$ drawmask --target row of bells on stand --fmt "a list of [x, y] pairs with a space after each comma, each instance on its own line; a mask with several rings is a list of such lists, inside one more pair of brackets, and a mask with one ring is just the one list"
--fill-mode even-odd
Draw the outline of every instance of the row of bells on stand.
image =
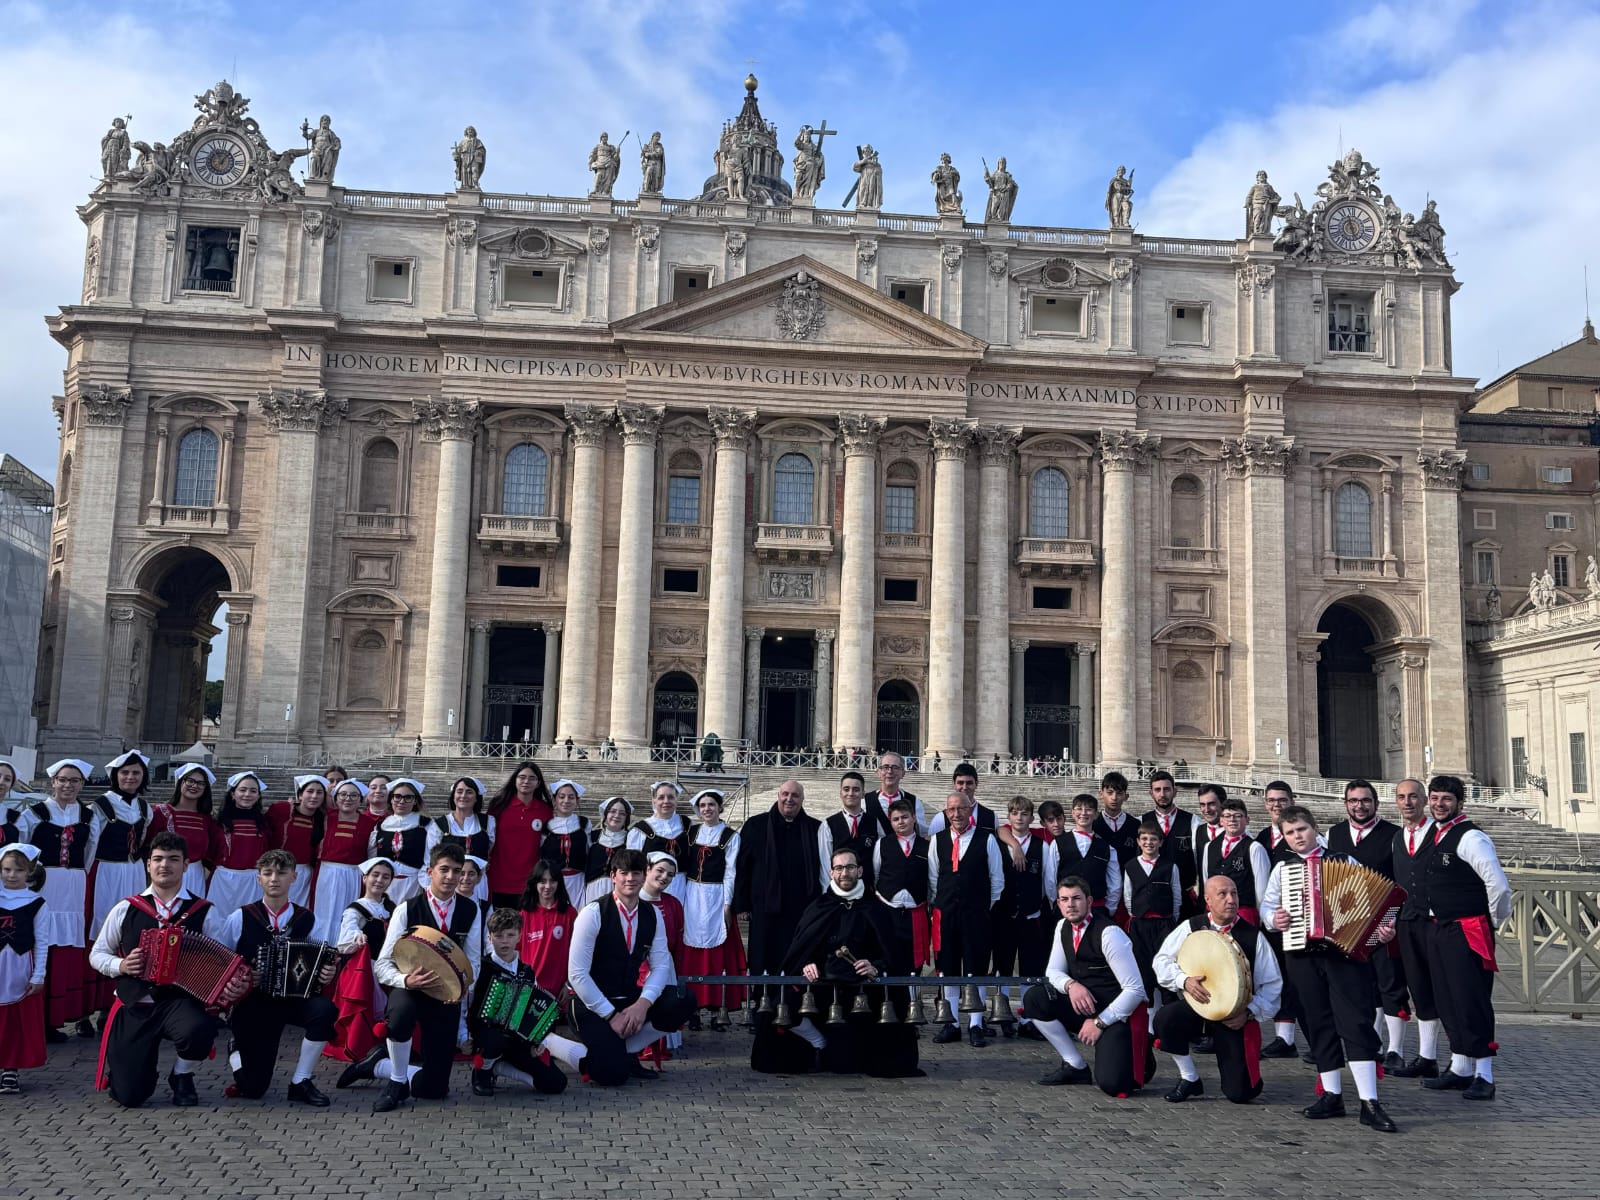
[[[959, 1012], [964, 1015], [983, 1012], [990, 1024], [1012, 1024], [1016, 1019], [1008, 997], [997, 988], [991, 990], [986, 1004], [981, 997], [977, 985], [969, 984], [961, 988]], [[752, 995], [749, 1004], [743, 1008], [746, 1026], [753, 1025], [756, 1016], [772, 1016], [776, 1027], [789, 1029], [799, 1023], [782, 987], [778, 988], [780, 1000], [774, 1005], [770, 986], [761, 985], [759, 1001]], [[864, 989], [858, 989], [849, 1010], [842, 1003], [839, 986], [835, 986], [834, 999], [829, 1007], [825, 1024], [834, 1026], [846, 1024], [850, 1016], [869, 1015], [872, 1010]], [[911, 1002], [903, 1023], [919, 1026], [929, 1024], [922, 995], [923, 987], [911, 987]], [[933, 1022], [941, 1025], [955, 1023], [955, 1013], [941, 989], [934, 1011]], [[803, 1019], [822, 1015], [812, 987], [807, 986], [798, 1009], [798, 1017]], [[879, 1025], [902, 1023], [892, 1001], [886, 998], [879, 1010]], [[709, 1022], [713, 1030], [724, 1031], [732, 1026], [725, 1006]]]

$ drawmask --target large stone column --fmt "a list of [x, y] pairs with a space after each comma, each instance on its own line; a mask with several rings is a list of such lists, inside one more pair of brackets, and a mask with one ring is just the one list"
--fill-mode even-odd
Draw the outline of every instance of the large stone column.
[[1030, 644], [1027, 639], [1013, 639], [1009, 641], [1010, 659], [1010, 697], [1009, 730], [1011, 753], [1015, 757], [1024, 757], [1026, 746], [1025, 723], [1025, 654]]
[[553, 742], [571, 737], [576, 744], [593, 745], [598, 668], [598, 612], [600, 588], [603, 486], [602, 468], [605, 433], [613, 418], [609, 411], [593, 406], [568, 404], [566, 414], [572, 433], [572, 499], [566, 579], [565, 648], [561, 657], [558, 719]]
[[[831, 715], [833, 700], [833, 670], [832, 657], [835, 629], [819, 628], [814, 631], [816, 640], [814, 662], [816, 685], [813, 718], [813, 744], [822, 749], [830, 749], [832, 735]], [[872, 746], [872, 741], [843, 743], [847, 745]]]
[[1014, 699], [1014, 688], [1008, 685], [1010, 673], [1008, 658], [1011, 541], [1009, 497], [1014, 474], [1015, 451], [1021, 429], [987, 424], [976, 429], [980, 460], [978, 518], [976, 702], [976, 740], [974, 751], [981, 759], [1006, 751], [1014, 738], [1019, 714], [1007, 714]]
[[759, 743], [760, 655], [762, 641], [765, 635], [765, 628], [747, 625], [744, 629], [744, 696], [742, 729], [745, 740], [753, 747]]
[[541, 745], [550, 746], [556, 742], [558, 692], [561, 657], [561, 643], [563, 623], [559, 621], [545, 621], [542, 626], [545, 637], [545, 652], [542, 681], [540, 727], [537, 733]]
[[[1465, 452], [1454, 448], [1433, 451], [1419, 450], [1417, 460], [1422, 473], [1425, 568], [1424, 601], [1430, 643], [1424, 677], [1428, 706], [1423, 725], [1433, 755], [1429, 770], [1463, 774], [1468, 773], [1466, 685], [1463, 655], [1464, 633], [1460, 601], [1460, 571], [1457, 527], [1458, 495]], [[1424, 763], [1413, 760], [1412, 770], [1423, 768]], [[1553, 722], [1547, 728], [1560, 728]]]
[[1080, 643], [1075, 646], [1077, 665], [1073, 679], [1079, 716], [1079, 728], [1077, 756], [1080, 761], [1088, 763], [1097, 763], [1095, 743], [1095, 726], [1096, 700], [1094, 658], [1095, 647], [1091, 644]]
[[1247, 648], [1248, 729], [1244, 732], [1251, 767], [1270, 772], [1282, 769], [1282, 756], [1291, 753], [1289, 718], [1289, 642], [1287, 620], [1287, 537], [1285, 521], [1285, 476], [1299, 454], [1292, 437], [1248, 432], [1238, 439], [1223, 439], [1222, 453], [1229, 473], [1243, 480], [1245, 488], [1245, 613]]
[[877, 475], [877, 444], [887, 420], [862, 413], [841, 413], [838, 419], [845, 459], [838, 638], [837, 741], [842, 746], [874, 746], [876, 739], [873, 688], [874, 613], [877, 590], [875, 572]]
[[1159, 439], [1138, 430], [1102, 430], [1099, 439], [1104, 491], [1101, 548], [1103, 557], [1100, 604], [1103, 663], [1101, 743], [1103, 762], [1125, 766], [1137, 758], [1136, 724], [1137, 682], [1135, 675], [1136, 647], [1136, 591], [1134, 470], [1140, 459], [1152, 455]]
[[929, 722], [926, 755], [959, 756], [965, 748], [964, 726], [965, 592], [965, 467], [973, 427], [966, 421], [938, 418], [929, 422], [935, 452], [934, 509], [930, 595], [928, 701]]
[[743, 622], [747, 442], [756, 419], [755, 411], [715, 405], [707, 410], [717, 443], [716, 451], [706, 648], [706, 681], [701, 734], [714, 732], [724, 739], [740, 728], [741, 634]]
[[484, 691], [486, 684], [488, 641], [491, 625], [484, 621], [473, 621], [470, 626], [471, 633], [465, 710], [466, 714], [461, 736], [466, 741], [495, 741], [496, 737], [486, 735], [484, 728]]
[[466, 739], [463, 726], [463, 683], [466, 643], [465, 613], [471, 512], [473, 442], [480, 417], [478, 401], [453, 398], [415, 402], [415, 412], [424, 425], [424, 437], [439, 444], [423, 700], [422, 734], [425, 739]]
[[621, 518], [617, 566], [616, 602], [612, 662], [610, 737], [620, 746], [642, 746], [648, 742], [649, 650], [652, 553], [654, 530], [654, 479], [657, 435], [664, 411], [661, 407], [619, 403], [617, 412], [624, 443]]

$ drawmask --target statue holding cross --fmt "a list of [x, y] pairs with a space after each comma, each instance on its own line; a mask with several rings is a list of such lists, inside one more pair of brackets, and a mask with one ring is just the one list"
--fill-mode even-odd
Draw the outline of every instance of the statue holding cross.
[[797, 152], [793, 161], [794, 177], [793, 195], [797, 202], [811, 203], [825, 176], [825, 162], [823, 150], [823, 139], [827, 136], [835, 136], [837, 131], [827, 129], [825, 119], [816, 131], [808, 124], [801, 127], [794, 144]]

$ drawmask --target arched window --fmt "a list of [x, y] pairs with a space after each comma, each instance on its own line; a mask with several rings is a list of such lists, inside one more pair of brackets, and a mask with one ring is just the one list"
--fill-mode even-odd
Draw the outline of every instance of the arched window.
[[1063, 539], [1069, 537], [1069, 482], [1064, 472], [1054, 467], [1045, 467], [1034, 473], [1030, 490], [1029, 537]]
[[813, 523], [814, 507], [814, 466], [807, 456], [797, 453], [787, 453], [778, 458], [775, 469], [772, 519], [775, 524], [808, 525]]
[[702, 476], [701, 459], [692, 451], [679, 451], [671, 456], [668, 466], [667, 523], [677, 525], [695, 525], [700, 523]]
[[214, 504], [219, 447], [217, 436], [208, 429], [196, 428], [184, 434], [178, 444], [174, 490], [172, 504], [181, 507], [209, 507]]
[[916, 487], [918, 476], [916, 467], [904, 461], [892, 464], [886, 473], [884, 497], [883, 531], [890, 533], [910, 533], [916, 530]]
[[1335, 554], [1339, 557], [1368, 558], [1373, 556], [1372, 496], [1365, 486], [1355, 482], [1347, 482], [1340, 486], [1335, 495], [1334, 527]]
[[1171, 545], [1175, 547], [1200, 547], [1206, 544], [1203, 527], [1202, 486], [1197, 478], [1186, 474], [1174, 479], [1171, 485], [1169, 517]]
[[386, 640], [379, 632], [368, 630], [357, 635], [351, 645], [347, 695], [347, 703], [352, 706], [380, 706], [388, 692], [388, 676], [389, 666]]
[[548, 456], [542, 448], [532, 443], [520, 443], [506, 454], [502, 490], [502, 513], [508, 515], [543, 516], [547, 510], [548, 475], [549, 471]]
[[389, 439], [380, 437], [368, 443], [363, 452], [359, 504], [359, 511], [366, 513], [393, 513], [397, 506], [399, 466], [399, 451], [395, 443]]

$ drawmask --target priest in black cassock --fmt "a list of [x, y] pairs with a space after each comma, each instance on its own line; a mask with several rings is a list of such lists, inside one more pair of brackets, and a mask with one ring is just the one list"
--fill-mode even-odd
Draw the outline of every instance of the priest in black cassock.
[[799, 781], [787, 780], [780, 786], [774, 806], [767, 812], [753, 816], [741, 828], [733, 904], [735, 915], [749, 915], [748, 963], [751, 974], [781, 974], [802, 912], [822, 891], [827, 882], [818, 860], [819, 821], [803, 812], [804, 791]]

